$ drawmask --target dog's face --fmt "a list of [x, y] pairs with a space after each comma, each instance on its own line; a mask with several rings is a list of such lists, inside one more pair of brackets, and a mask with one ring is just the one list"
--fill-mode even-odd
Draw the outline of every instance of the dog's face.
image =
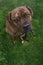
[[[28, 32], [32, 32], [31, 21], [33, 14], [32, 10], [30, 10], [32, 9], [26, 6], [23, 6], [21, 7], [16, 8], [10, 12], [8, 16], [8, 20], [11, 25], [13, 28], [15, 27], [20, 31], [18, 32], [24, 33]], [[14, 30], [15, 30], [16, 29], [14, 29]]]
[[15, 24], [18, 28], [19, 26], [19, 28], [22, 32], [26, 32], [31, 30], [31, 21], [33, 13], [31, 9], [25, 6], [21, 7], [19, 7], [13, 10], [12, 9], [11, 15], [12, 16], [10, 16], [12, 21], [15, 27]]
[[8, 32], [11, 36], [12, 34], [12, 37], [18, 36], [22, 39], [20, 40], [23, 40], [22, 37], [26, 40], [27, 35], [27, 31], [28, 32], [32, 33], [32, 24], [31, 26], [32, 23], [31, 22], [33, 14], [33, 13], [30, 7], [24, 6], [20, 6], [22, 7], [18, 7], [13, 10], [10, 12], [8, 14], [6, 22], [6, 32]]

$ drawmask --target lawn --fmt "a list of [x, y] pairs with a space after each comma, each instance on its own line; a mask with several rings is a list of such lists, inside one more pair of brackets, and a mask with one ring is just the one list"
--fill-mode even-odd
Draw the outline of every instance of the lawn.
[[[39, 1], [41, 0], [20, 0], [22, 1], [18, 0], [0, 0], [0, 65], [43, 65], [43, 0]], [[24, 43], [25, 44], [21, 44], [19, 40], [17, 42], [14, 46], [11, 36], [5, 32], [6, 25], [5, 27], [7, 13], [11, 10], [15, 8], [15, 7], [22, 6], [23, 5], [28, 5], [29, 6], [33, 9], [34, 15], [32, 20], [33, 28], [34, 26], [35, 36], [29, 35], [31, 34], [28, 35], [29, 39], [29, 41]]]

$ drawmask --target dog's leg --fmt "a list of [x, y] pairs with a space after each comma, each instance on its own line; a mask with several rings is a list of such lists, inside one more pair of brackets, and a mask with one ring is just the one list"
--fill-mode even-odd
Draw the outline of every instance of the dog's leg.
[[28, 36], [26, 32], [25, 34], [22, 38], [26, 41], [28, 41]]
[[24, 38], [23, 40], [22, 36], [20, 36], [20, 39], [23, 45], [24, 42]]
[[13, 43], [15, 44], [16, 42], [14, 39]]
[[24, 42], [23, 38], [21, 36], [22, 44], [24, 43]]
[[15, 43], [16, 45], [16, 37], [12, 37], [14, 45]]

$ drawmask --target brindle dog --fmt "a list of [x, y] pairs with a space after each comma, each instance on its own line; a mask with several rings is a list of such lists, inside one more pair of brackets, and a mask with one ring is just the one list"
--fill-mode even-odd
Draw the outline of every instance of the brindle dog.
[[32, 19], [33, 13], [31, 8], [26, 6], [20, 6], [22, 7], [18, 7], [8, 13], [6, 23], [6, 32], [10, 34], [12, 37], [14, 41], [15, 44], [16, 38], [17, 37], [19, 37], [21, 40], [23, 44], [25, 40], [28, 40], [27, 36], [28, 38], [27, 33], [28, 32], [33, 33], [32, 30], [32, 25], [31, 21]]

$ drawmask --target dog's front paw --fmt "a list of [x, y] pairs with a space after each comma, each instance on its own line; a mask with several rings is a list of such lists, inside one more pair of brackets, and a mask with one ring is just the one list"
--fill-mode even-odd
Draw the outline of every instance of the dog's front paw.
[[14, 44], [16, 44], [16, 41], [13, 41]]
[[22, 41], [22, 44], [24, 44], [24, 41]]

